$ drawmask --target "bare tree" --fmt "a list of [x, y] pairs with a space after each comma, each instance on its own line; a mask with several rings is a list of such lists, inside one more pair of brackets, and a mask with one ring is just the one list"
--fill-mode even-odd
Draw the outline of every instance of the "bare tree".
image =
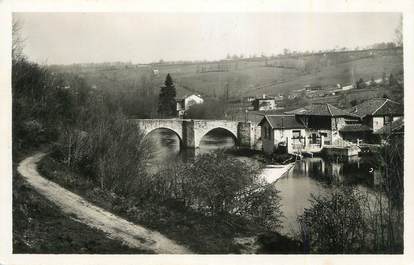
[[14, 60], [18, 60], [22, 58], [23, 58], [23, 54], [24, 40], [21, 35], [22, 23], [18, 19], [14, 18], [13, 17], [12, 26], [12, 59]]
[[403, 20], [401, 15], [399, 22], [399, 23], [396, 29], [395, 30], [395, 42], [397, 47], [402, 47], [403, 45]]

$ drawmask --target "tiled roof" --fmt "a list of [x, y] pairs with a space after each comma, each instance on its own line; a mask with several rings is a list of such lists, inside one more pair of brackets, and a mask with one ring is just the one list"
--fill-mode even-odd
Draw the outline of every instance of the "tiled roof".
[[296, 110], [290, 111], [289, 114], [303, 115], [314, 116], [320, 116], [339, 117], [352, 117], [359, 118], [359, 116], [350, 113], [344, 110], [338, 108], [330, 104], [326, 103], [315, 103], [313, 104], [312, 104]]
[[355, 114], [362, 118], [368, 115], [378, 116], [389, 115], [403, 115], [403, 106], [396, 102], [388, 99], [382, 98], [375, 99], [370, 99], [347, 110], [351, 113]]
[[401, 130], [404, 131], [404, 120], [405, 119], [401, 118], [394, 121], [375, 131], [374, 134], [389, 134], [390, 132], [393, 133]]
[[338, 130], [341, 132], [364, 132], [371, 131], [373, 130], [369, 127], [365, 125], [361, 124], [347, 124], [349, 125], [345, 125], [342, 129]]
[[265, 121], [267, 120], [273, 129], [302, 129], [307, 127], [299, 121], [298, 121], [294, 115], [265, 115], [261, 122], [258, 124], [260, 125]]

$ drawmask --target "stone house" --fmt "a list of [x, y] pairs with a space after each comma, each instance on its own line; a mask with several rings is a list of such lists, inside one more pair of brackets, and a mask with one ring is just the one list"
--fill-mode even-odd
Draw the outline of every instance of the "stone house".
[[396, 119], [379, 129], [374, 132], [373, 132], [376, 142], [383, 143], [384, 143], [391, 139], [391, 138], [402, 137], [404, 136], [404, 118], [399, 118], [397, 119]]
[[262, 149], [266, 154], [270, 154], [279, 148], [284, 148], [286, 152], [290, 153], [299, 152], [320, 152], [324, 146], [345, 146], [350, 144], [351, 140], [358, 139], [360, 133], [355, 133], [347, 134], [346, 129], [360, 123], [360, 117], [326, 103], [319, 104], [314, 104], [280, 115], [265, 115], [258, 125], [261, 126]]
[[177, 106], [177, 116], [179, 117], [183, 117], [185, 113], [191, 106], [204, 103], [204, 99], [199, 95], [192, 94], [194, 95], [184, 96], [183, 98], [179, 99], [176, 100]]
[[391, 123], [391, 122], [403, 117], [404, 114], [403, 105], [389, 99], [381, 98], [377, 98], [375, 99], [370, 99], [347, 110], [350, 111], [349, 112], [358, 116], [362, 119], [362, 124], [370, 128], [374, 132]]
[[261, 98], [256, 98], [252, 101], [253, 109], [253, 110], [258, 111], [265, 111], [272, 110], [276, 109], [276, 101], [274, 97], [269, 97], [264, 94], [263, 95]]
[[261, 128], [262, 149], [266, 154], [270, 154], [279, 148], [285, 148], [286, 152], [290, 153], [299, 152], [319, 152], [325, 147], [334, 148], [355, 147], [362, 142], [375, 143], [383, 142], [386, 137], [402, 136], [404, 132], [403, 107], [399, 103], [386, 99], [370, 99], [348, 110], [343, 110], [327, 103], [319, 103], [310, 105], [291, 111], [287, 112], [283, 115], [265, 115], [259, 124]]
[[[358, 115], [353, 114], [327, 103], [318, 103], [316, 104], [309, 105], [289, 113], [294, 113], [298, 119], [306, 126], [308, 135], [310, 139], [310, 144], [317, 144], [323, 136], [323, 145], [334, 145], [347, 144], [343, 142], [345, 133], [346, 135], [348, 128], [360, 123], [360, 119]], [[348, 142], [358, 138], [358, 133], [353, 133], [347, 137]]]
[[291, 153], [295, 147], [299, 145], [302, 146], [303, 138], [306, 134], [305, 130], [306, 128], [300, 121], [296, 119], [295, 115], [265, 115], [258, 125], [261, 127], [261, 132], [262, 148], [265, 154], [271, 155], [276, 149], [281, 148], [286, 149], [287, 152]]

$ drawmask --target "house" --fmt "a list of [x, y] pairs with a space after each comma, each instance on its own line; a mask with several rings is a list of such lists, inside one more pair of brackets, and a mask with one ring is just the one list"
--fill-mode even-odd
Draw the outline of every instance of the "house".
[[[288, 113], [293, 114], [307, 127], [308, 136], [309, 135], [311, 144], [316, 144], [323, 137], [324, 141], [323, 145], [336, 145], [344, 140], [344, 137], [343, 132], [346, 132], [349, 127], [360, 123], [360, 119], [358, 115], [353, 114], [327, 103], [315, 103], [293, 111]], [[357, 141], [358, 137], [358, 134], [350, 134], [345, 140], [350, 141]]]
[[305, 134], [306, 127], [301, 123], [297, 120], [295, 115], [265, 115], [259, 123], [258, 125], [261, 127], [261, 132], [262, 148], [265, 154], [270, 155], [278, 148], [283, 148], [289, 153], [293, 152], [293, 148], [297, 145], [302, 145], [303, 137]]
[[399, 137], [403, 137], [404, 133], [404, 118], [399, 118], [395, 120], [384, 126], [380, 129], [376, 130], [373, 134], [378, 138], [376, 138], [378, 142], [382, 142], [382, 143], [386, 142], [391, 138]]
[[286, 112], [281, 115], [265, 115], [258, 124], [261, 128], [262, 149], [267, 154], [272, 154], [276, 149], [283, 148], [287, 153], [304, 152], [319, 152], [325, 148], [336, 152], [340, 149], [349, 153], [355, 154], [358, 145], [362, 142], [376, 143], [385, 141], [391, 137], [403, 135], [404, 130], [403, 111], [403, 107], [399, 103], [386, 99], [370, 99], [348, 110], [343, 110], [327, 103], [315, 103], [301, 108]]
[[188, 109], [193, 105], [200, 104], [204, 103], [204, 99], [199, 95], [192, 94], [194, 95], [184, 96], [183, 98], [179, 99], [176, 100], [177, 106], [177, 111], [178, 117], [183, 117], [183, 116]]
[[382, 128], [392, 122], [398, 119], [403, 117], [403, 105], [389, 99], [383, 98], [377, 98], [375, 99], [371, 99], [364, 101], [364, 102], [353, 107], [348, 110], [349, 112], [358, 116], [362, 119], [362, 123], [368, 127], [374, 132]]
[[252, 102], [253, 108], [254, 110], [259, 111], [263, 111], [272, 110], [276, 109], [276, 102], [274, 97], [269, 97], [264, 94], [263, 95], [263, 96], [259, 98], [257, 98]]

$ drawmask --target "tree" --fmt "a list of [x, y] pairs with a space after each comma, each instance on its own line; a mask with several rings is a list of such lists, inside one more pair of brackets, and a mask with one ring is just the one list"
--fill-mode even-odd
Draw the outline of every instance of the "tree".
[[389, 86], [392, 87], [398, 85], [398, 83], [393, 74], [391, 73], [389, 76]]
[[13, 18], [12, 25], [12, 59], [16, 61], [23, 58], [23, 48], [24, 40], [22, 39], [21, 32], [21, 22], [18, 20]]
[[356, 83], [356, 88], [358, 89], [362, 89], [366, 87], [366, 84], [362, 78], [360, 78]]
[[163, 117], [172, 117], [176, 115], [176, 89], [172, 79], [169, 73], [168, 73], [165, 80], [164, 85], [161, 89], [159, 96], [158, 109], [158, 113]]
[[399, 23], [396, 29], [395, 30], [395, 43], [397, 47], [402, 47], [403, 45], [403, 28], [402, 22], [403, 24], [402, 17], [401, 15]]

